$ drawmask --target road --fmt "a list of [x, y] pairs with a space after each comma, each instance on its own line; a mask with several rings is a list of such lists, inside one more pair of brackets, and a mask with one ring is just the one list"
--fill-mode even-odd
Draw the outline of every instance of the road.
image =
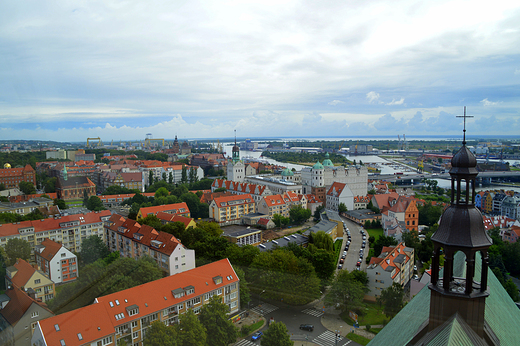
[[[251, 310], [262, 315], [268, 321], [272, 318], [276, 321], [281, 321], [286, 325], [292, 340], [298, 345], [298, 341], [303, 342], [310, 342], [322, 346], [360, 346], [360, 345], [342, 336], [335, 343], [335, 334], [331, 331], [327, 330], [321, 323], [322, 311], [312, 308], [293, 306], [288, 306], [284, 304], [276, 304], [272, 302], [268, 303], [264, 302], [258, 302], [262, 304], [254, 306]], [[244, 339], [235, 344], [237, 346], [247, 346], [260, 345], [259, 341], [254, 342], [249, 339]], [[300, 324], [311, 324], [315, 327], [312, 332], [301, 330], [299, 328]], [[268, 327], [267, 324], [261, 330], [264, 334]]]
[[[343, 268], [344, 269], [351, 271], [355, 270], [357, 261], [359, 260], [359, 250], [361, 249], [362, 241], [362, 236], [360, 232], [361, 226], [347, 219], [342, 217], [343, 220], [346, 226], [350, 231], [352, 240], [344, 263]], [[363, 259], [360, 270], [364, 270], [366, 267], [365, 260], [368, 254], [368, 234], [366, 231], [367, 237], [367, 245], [364, 252]], [[345, 231], [342, 248], [342, 254], [348, 239]]]

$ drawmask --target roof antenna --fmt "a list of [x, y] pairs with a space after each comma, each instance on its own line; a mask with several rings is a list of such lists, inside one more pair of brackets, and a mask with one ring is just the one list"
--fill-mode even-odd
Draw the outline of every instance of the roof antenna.
[[464, 118], [464, 123], [463, 136], [463, 140], [462, 144], [465, 145], [466, 143], [465, 135], [466, 129], [466, 118], [473, 118], [473, 116], [467, 116], [466, 113], [466, 106], [464, 106], [464, 115], [462, 116], [457, 116], [455, 117]]

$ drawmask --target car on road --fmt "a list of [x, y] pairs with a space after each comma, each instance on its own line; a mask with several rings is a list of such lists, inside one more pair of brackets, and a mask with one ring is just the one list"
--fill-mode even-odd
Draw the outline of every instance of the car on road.
[[342, 259], [344, 258], [340, 259], [339, 263], [342, 264], [344, 263], [344, 259]]
[[342, 257], [340, 258], [345, 259], [346, 257], [346, 255], [342, 255]]
[[362, 245], [363, 250], [366, 246], [365, 244], [362, 244]]
[[417, 271], [417, 267], [418, 266], [414, 265], [414, 271]]
[[338, 269], [342, 269], [342, 264], [339, 264], [338, 267]]
[[344, 255], [346, 256], [347, 255], [347, 251], [344, 251], [343, 254]]
[[357, 261], [356, 266], [360, 267], [359, 266], [361, 265], [361, 261]]
[[254, 333], [251, 338], [252, 341], [255, 341], [261, 338], [263, 334], [261, 331], [257, 331], [259, 332]]
[[314, 330], [314, 326], [311, 324], [301, 324], [299, 328], [302, 330], [304, 330], [312, 332]]
[[366, 240], [366, 236], [364, 234], [363, 236], [363, 240]]

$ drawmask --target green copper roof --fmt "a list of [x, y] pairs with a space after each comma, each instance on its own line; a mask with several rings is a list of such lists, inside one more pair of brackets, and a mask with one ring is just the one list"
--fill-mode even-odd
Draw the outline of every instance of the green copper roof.
[[323, 166], [326, 167], [333, 167], [334, 165], [330, 159], [329, 158], [329, 153], [326, 153], [325, 158], [325, 160], [323, 162]]
[[282, 176], [294, 176], [294, 174], [289, 168], [285, 168], [287, 169], [284, 169], [281, 173]]
[[324, 169], [324, 166], [318, 161], [313, 167], [313, 169]]
[[[485, 320], [503, 345], [520, 345], [520, 333], [516, 332], [520, 323], [520, 311], [491, 270], [488, 270], [488, 276], [489, 296], [486, 300]], [[428, 320], [429, 315], [430, 291], [426, 285], [389, 323], [384, 329], [376, 335], [368, 345], [373, 346], [383, 345], [388, 346], [400, 346], [408, 344], [424, 322]], [[454, 276], [461, 277], [465, 277], [465, 255], [461, 252], [457, 252], [454, 259]], [[458, 334], [462, 339], [459, 326], [453, 326], [449, 331], [450, 340], [457, 340]], [[477, 253], [475, 264], [475, 277], [480, 277], [481, 269], [481, 262], [479, 253]], [[435, 342], [427, 345], [437, 345]], [[466, 345], [463, 342], [459, 345]], [[451, 339], [453, 333], [454, 339]]]

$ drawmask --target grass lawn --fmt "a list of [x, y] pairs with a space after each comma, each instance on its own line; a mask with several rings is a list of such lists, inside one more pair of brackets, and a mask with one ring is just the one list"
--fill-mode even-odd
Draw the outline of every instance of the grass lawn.
[[384, 235], [383, 230], [382, 228], [377, 228], [375, 229], [367, 229], [367, 231], [369, 234], [369, 236], [374, 236], [376, 241], [379, 237], [380, 236]]
[[367, 345], [371, 340], [364, 337], [351, 332], [352, 333], [347, 334], [347, 338], [361, 345]]
[[[264, 325], [264, 320], [260, 320], [255, 323], [251, 325], [248, 326], [242, 326], [242, 329], [240, 331], [240, 335], [243, 337], [244, 337], [250, 334], [254, 331], [260, 328]], [[245, 329], [243, 329], [245, 327], [247, 328]]]
[[336, 262], [336, 264], [339, 259], [340, 254], [342, 249], [342, 240], [336, 240], [334, 243], [334, 249]]
[[[364, 301], [360, 310], [364, 311], [364, 315], [358, 314], [358, 319], [359, 325], [365, 326], [368, 324], [372, 326], [377, 325], [382, 325], [388, 322], [388, 318], [384, 315], [383, 310], [377, 303]], [[341, 313], [341, 318], [346, 322], [352, 325], [354, 321], [350, 319], [347, 313]]]
[[371, 332], [375, 334], [379, 333], [383, 328], [371, 328], [370, 331]]

